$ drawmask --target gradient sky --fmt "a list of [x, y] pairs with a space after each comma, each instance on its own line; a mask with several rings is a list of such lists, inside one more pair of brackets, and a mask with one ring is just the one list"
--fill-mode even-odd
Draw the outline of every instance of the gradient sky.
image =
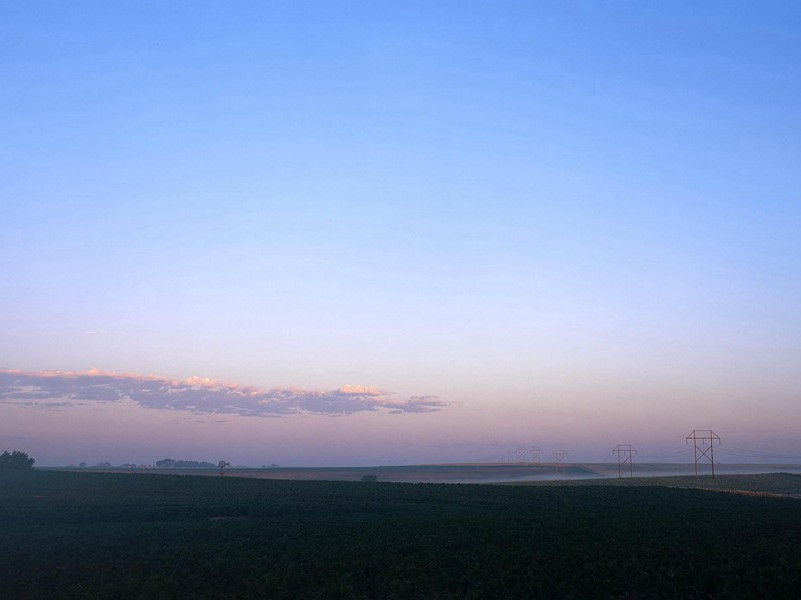
[[[7, 370], [0, 392], [0, 447], [25, 449], [44, 464], [226, 458], [235, 464], [332, 465], [483, 460], [524, 443], [569, 450], [569, 460], [611, 460], [614, 445], [631, 442], [654, 460], [673, 460], [691, 429], [713, 428], [733, 458], [801, 456], [801, 5], [795, 2], [31, 2], [3, 2], [0, 16], [0, 368]], [[281, 414], [251, 414], [240, 405], [243, 387], [273, 408], [276, 390], [293, 400]], [[166, 399], [143, 401], [129, 386], [143, 376], [158, 377]], [[76, 376], [92, 368], [111, 378], [74, 386]], [[205, 398], [201, 404], [171, 401], [188, 386]]]

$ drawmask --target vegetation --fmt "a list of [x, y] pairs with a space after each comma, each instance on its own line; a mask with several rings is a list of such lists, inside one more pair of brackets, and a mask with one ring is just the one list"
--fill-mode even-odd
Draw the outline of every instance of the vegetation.
[[795, 598], [801, 585], [801, 501], [782, 497], [745, 496], [679, 488], [598, 486], [555, 487], [295, 481], [190, 476], [29, 471], [0, 473], [0, 588], [8, 598], [187, 598], [750, 598]]
[[505, 485], [532, 486], [623, 486], [650, 487], [657, 486], [713, 490], [737, 493], [770, 494], [801, 496], [801, 475], [788, 473], [767, 473], [765, 474], [755, 474], [719, 475], [714, 478], [707, 476], [696, 477], [692, 476], [678, 476], [590, 479], [513, 482]]
[[5, 451], [0, 455], [0, 471], [8, 471], [12, 470], [16, 471], [21, 470], [28, 470], [32, 469], [35, 459], [29, 457], [26, 452], [16, 451], [11, 452]]
[[163, 459], [155, 462], [156, 468], [174, 468], [178, 469], [185, 468], [198, 468], [202, 469], [217, 468], [217, 465], [205, 461], [183, 460], [175, 460], [168, 458]]

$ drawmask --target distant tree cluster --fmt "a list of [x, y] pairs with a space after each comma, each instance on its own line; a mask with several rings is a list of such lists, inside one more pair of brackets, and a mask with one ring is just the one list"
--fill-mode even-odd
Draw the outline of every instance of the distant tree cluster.
[[204, 461], [180, 460], [175, 460], [168, 458], [162, 460], [156, 461], [155, 465], [159, 468], [171, 468], [175, 469], [194, 468], [217, 468], [217, 465]]
[[90, 466], [85, 462], [80, 462], [78, 465], [72, 464], [65, 465], [72, 469], [79, 468], [83, 469], [88, 467], [92, 468], [109, 469], [116, 468], [135, 469], [152, 467], [152, 465], [138, 464], [130, 462], [122, 463], [120, 465], [116, 466], [109, 462], [105, 461], [106, 462], [100, 462]]
[[32, 469], [35, 459], [29, 457], [27, 453], [16, 450], [12, 452], [4, 451], [0, 456], [0, 470], [4, 471], [13, 470], [25, 470]]

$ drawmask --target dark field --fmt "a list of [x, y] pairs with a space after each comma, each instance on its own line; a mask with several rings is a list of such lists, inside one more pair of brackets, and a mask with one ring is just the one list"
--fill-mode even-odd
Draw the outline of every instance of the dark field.
[[[259, 480], [238, 478], [35, 471], [0, 474], [0, 597], [9, 598], [541, 598], [799, 598], [801, 579], [801, 500], [783, 497], [749, 496], [680, 488], [602, 485], [564, 486], [512, 486]], [[781, 486], [798, 486], [799, 475], [784, 475]]]
[[620, 486], [647, 487], [660, 486], [675, 488], [689, 488], [745, 494], [780, 495], [801, 498], [801, 475], [786, 473], [754, 474], [718, 475], [714, 479], [708, 476], [699, 477], [689, 476], [674, 476], [592, 479], [580, 479], [555, 481], [524, 481], [508, 483], [509, 485], [526, 486]]
[[[561, 465], [557, 475], [554, 463], [533, 464], [529, 463], [466, 463], [458, 464], [351, 467], [286, 467], [264, 468], [230, 467], [225, 471], [228, 476], [273, 479], [344, 481], [360, 481], [365, 475], [377, 477], [378, 481], [412, 483], [502, 483], [556, 481], [558, 485], [568, 481], [577, 481], [583, 485], [586, 479], [618, 479], [617, 465], [608, 463], [578, 463]], [[140, 473], [219, 476], [218, 469], [185, 468], [181, 469], [151, 468], [92, 467], [83, 469], [49, 467], [48, 470], [88, 472], [129, 473]], [[652, 481], [657, 478], [674, 480], [677, 476], [691, 476], [694, 471], [693, 463], [637, 463], [634, 475]], [[717, 471], [718, 475], [774, 473], [778, 471], [798, 473], [801, 469], [799, 465], [718, 464]], [[706, 465], [703, 472], [709, 472]]]

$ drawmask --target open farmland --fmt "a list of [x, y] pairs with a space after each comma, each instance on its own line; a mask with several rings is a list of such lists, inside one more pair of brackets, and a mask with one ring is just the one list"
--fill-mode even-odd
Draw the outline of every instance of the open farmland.
[[801, 475], [788, 473], [766, 473], [764, 474], [729, 474], [719, 475], [714, 478], [707, 476], [696, 477], [692, 476], [674, 476], [592, 479], [579, 479], [555, 481], [525, 481], [512, 483], [512, 485], [529, 486], [603, 486], [630, 487], [657, 486], [675, 488], [687, 488], [748, 494], [784, 495], [801, 499]]
[[[344, 467], [274, 467], [268, 468], [230, 467], [225, 471], [228, 476], [271, 479], [359, 481], [365, 476], [373, 476], [383, 482], [428, 483], [500, 483], [552, 481], [556, 482], [592, 480], [613, 478], [618, 479], [617, 465], [608, 463], [570, 463], [558, 465], [551, 463], [465, 463], [461, 464], [446, 464]], [[658, 477], [671, 480], [677, 476], [688, 476], [694, 472], [692, 463], [644, 463], [636, 465], [635, 476], [656, 483]], [[219, 469], [185, 468], [151, 468], [91, 467], [83, 469], [68, 467], [49, 470], [76, 470], [80, 472], [141, 473], [219, 476]], [[715, 467], [720, 475], [743, 474], [762, 474], [779, 472], [801, 472], [801, 465], [742, 464], [722, 464]]]
[[131, 474], [32, 472], [0, 475], [0, 585], [9, 598], [99, 597], [442, 598], [653, 598], [796, 597], [801, 581], [801, 501], [786, 497], [747, 496], [678, 488], [604, 485], [568, 486], [509, 486], [297, 481]]

